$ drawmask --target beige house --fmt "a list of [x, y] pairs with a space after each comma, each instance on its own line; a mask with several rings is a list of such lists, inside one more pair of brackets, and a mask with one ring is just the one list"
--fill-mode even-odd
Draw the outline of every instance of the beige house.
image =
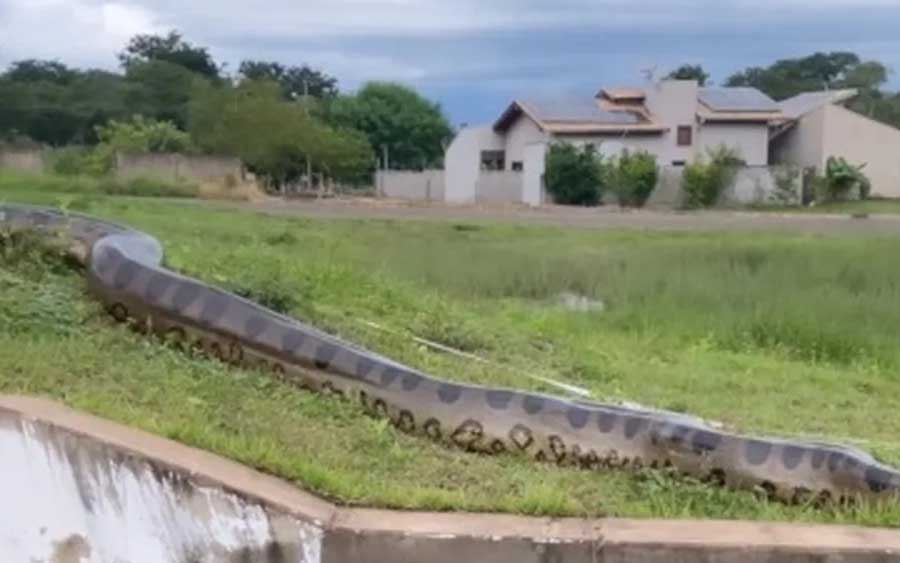
[[790, 162], [823, 174], [828, 157], [844, 157], [850, 163], [856, 165], [865, 164], [863, 171], [872, 183], [872, 195], [893, 198], [900, 197], [900, 130], [873, 120], [847, 109], [841, 105], [856, 96], [856, 90], [805, 93], [779, 103], [784, 119], [783, 123], [773, 129], [772, 151], [774, 160], [778, 162]]
[[[455, 203], [492, 202], [521, 202], [538, 206], [546, 201], [542, 180], [547, 146], [561, 140], [578, 145], [592, 144], [600, 153], [610, 157], [626, 150], [645, 150], [656, 157], [664, 178], [680, 179], [680, 166], [705, 155], [712, 148], [724, 145], [736, 150], [747, 166], [740, 170], [735, 185], [726, 194], [729, 203], [767, 202], [777, 186], [777, 165], [797, 166], [821, 174], [829, 157], [844, 157], [852, 164], [865, 164], [864, 172], [872, 181], [872, 195], [900, 198], [900, 130], [874, 121], [841, 106], [857, 94], [852, 90], [806, 93], [778, 103], [754, 88], [699, 87], [696, 81], [665, 80], [639, 88], [605, 88], [589, 99], [546, 101], [514, 100], [492, 125], [463, 129], [446, 151], [444, 181], [439, 190], [445, 201]], [[680, 194], [679, 181], [661, 182], [650, 201], [663, 205], [677, 205]]]
[[736, 150], [748, 166], [766, 166], [769, 161], [769, 131], [782, 117], [779, 106], [762, 92], [751, 88], [700, 88], [696, 81], [665, 80], [644, 88], [610, 88], [601, 90], [593, 99], [546, 101], [514, 100], [492, 126], [464, 129], [447, 150], [445, 161], [446, 176], [445, 195], [447, 201], [461, 203], [480, 201], [522, 201], [533, 204], [541, 203], [540, 177], [547, 143], [564, 141], [579, 145], [592, 144], [603, 154], [611, 155], [626, 150], [645, 150], [656, 156], [661, 166], [681, 166], [714, 147], [724, 144]]

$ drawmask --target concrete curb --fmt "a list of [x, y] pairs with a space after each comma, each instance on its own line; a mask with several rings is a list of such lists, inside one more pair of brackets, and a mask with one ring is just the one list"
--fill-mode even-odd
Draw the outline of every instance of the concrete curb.
[[183, 475], [198, 485], [225, 489], [323, 529], [322, 562], [455, 563], [459, 562], [508, 563], [549, 563], [554, 562], [603, 563], [772, 562], [814, 562], [843, 563], [900, 561], [900, 531], [852, 527], [712, 521], [684, 521], [533, 518], [492, 514], [426, 513], [347, 508], [338, 507], [305, 492], [288, 483], [210, 453], [76, 411], [50, 400], [0, 395], [0, 411], [41, 424]]

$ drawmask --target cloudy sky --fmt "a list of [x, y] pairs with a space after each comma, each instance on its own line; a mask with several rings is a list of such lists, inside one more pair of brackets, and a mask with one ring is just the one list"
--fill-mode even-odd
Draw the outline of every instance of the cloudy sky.
[[[702, 63], [718, 82], [747, 65], [765, 65], [777, 58], [805, 55], [818, 50], [851, 50], [900, 70], [900, 0], [0, 0], [0, 67], [24, 57], [59, 59], [71, 65], [116, 68], [115, 53], [136, 33], [179, 29], [193, 43], [208, 46], [216, 59], [233, 70], [243, 58], [269, 59], [291, 64], [308, 63], [338, 77], [343, 89], [353, 89], [367, 79], [389, 79], [409, 83], [442, 103], [454, 123], [491, 121], [511, 98], [586, 95], [605, 84], [640, 84], [642, 69], [656, 68], [659, 74], [683, 62]], [[890, 85], [900, 89], [900, 77], [893, 74]]]

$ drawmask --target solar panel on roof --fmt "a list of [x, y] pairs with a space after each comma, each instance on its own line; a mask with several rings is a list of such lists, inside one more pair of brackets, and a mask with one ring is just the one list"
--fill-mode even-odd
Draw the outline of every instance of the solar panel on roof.
[[699, 95], [700, 101], [715, 111], [738, 111], [759, 112], [778, 111], [779, 107], [776, 102], [760, 91], [754, 88], [742, 88], [701, 88]]
[[601, 109], [594, 99], [588, 100], [553, 100], [531, 101], [523, 102], [536, 114], [537, 118], [543, 121], [569, 121], [586, 122], [602, 124], [635, 124], [639, 122], [638, 117], [631, 113], [606, 111]]

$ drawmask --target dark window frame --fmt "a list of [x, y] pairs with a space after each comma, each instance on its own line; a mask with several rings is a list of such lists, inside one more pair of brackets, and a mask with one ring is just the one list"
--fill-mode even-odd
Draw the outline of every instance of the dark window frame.
[[524, 170], [524, 165], [523, 161], [513, 161], [510, 165], [510, 170], [513, 171], [520, 172]]
[[506, 160], [506, 151], [502, 150], [482, 150], [480, 156], [480, 170], [497, 171], [501, 171], [505, 170]]
[[693, 127], [689, 125], [683, 125], [677, 127], [677, 146], [681, 147], [692, 146], [693, 142]]

